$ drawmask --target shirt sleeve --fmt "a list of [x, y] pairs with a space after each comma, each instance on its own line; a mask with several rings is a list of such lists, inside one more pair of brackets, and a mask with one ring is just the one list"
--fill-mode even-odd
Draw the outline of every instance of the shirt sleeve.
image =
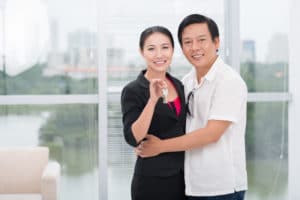
[[122, 90], [121, 97], [121, 108], [123, 116], [122, 115], [123, 127], [123, 132], [126, 142], [130, 145], [136, 147], [138, 144], [134, 136], [131, 128], [133, 123], [137, 120], [141, 113], [143, 109], [141, 101], [136, 93], [132, 88], [126, 87]]
[[242, 79], [238, 77], [233, 77], [229, 79], [228, 78], [223, 80], [216, 86], [211, 105], [209, 115], [209, 120], [222, 120], [234, 122], [238, 122], [241, 118], [241, 114], [247, 102], [247, 89], [246, 85]]

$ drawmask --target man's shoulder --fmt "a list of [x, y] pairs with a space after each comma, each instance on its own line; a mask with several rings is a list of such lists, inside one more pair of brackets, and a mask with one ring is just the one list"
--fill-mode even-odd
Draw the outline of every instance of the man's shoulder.
[[216, 79], [219, 84], [218, 85], [226, 87], [226, 85], [230, 85], [236, 87], [236, 88], [240, 88], [244, 90], [247, 90], [247, 86], [245, 82], [241, 76], [237, 71], [227, 64], [225, 63], [223, 63], [222, 67], [219, 68], [218, 74]]
[[224, 63], [222, 67], [221, 66], [219, 75], [223, 77], [226, 80], [230, 79], [235, 80], [240, 82], [244, 82], [243, 78], [241, 76], [234, 68], [229, 65], [225, 63]]

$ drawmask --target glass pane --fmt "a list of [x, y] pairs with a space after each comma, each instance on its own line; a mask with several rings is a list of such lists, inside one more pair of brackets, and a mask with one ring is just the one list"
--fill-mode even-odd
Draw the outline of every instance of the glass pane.
[[0, 11], [0, 34], [1, 38], [0, 45], [0, 94], [79, 94], [96, 93], [97, 89], [97, 11], [96, 0], [79, 0], [75, 1], [61, 0], [1, 0]]
[[[131, 1], [129, 6], [127, 1], [117, 0], [111, 0], [106, 3], [107, 10], [106, 23], [107, 58], [108, 84], [111, 88], [118, 87], [122, 87], [130, 81], [135, 79], [140, 71], [145, 68], [144, 61], [140, 55], [138, 42], [140, 33], [147, 27], [155, 25], [161, 25], [166, 27], [172, 32], [175, 42], [175, 51], [171, 68], [171, 73], [180, 79], [191, 69], [191, 66], [186, 60], [181, 51], [180, 46], [177, 40], [177, 29], [180, 22], [185, 16], [194, 13], [202, 13], [214, 19], [219, 26], [222, 44], [220, 52], [222, 56], [224, 37], [224, 23], [223, 0], [205, 0], [201, 1], [195, 0], [186, 0], [188, 1], [177, 0]], [[119, 92], [114, 94], [109, 94], [108, 121], [108, 157], [109, 161], [108, 188], [108, 200], [130, 200], [130, 187], [134, 164], [136, 159], [133, 149], [124, 140], [121, 119], [120, 96]]]
[[257, 200], [266, 199], [279, 200], [288, 199], [288, 119], [287, 115], [288, 111], [288, 103], [268, 103], [248, 103], [248, 114], [246, 136], [247, 158], [247, 165], [249, 188], [247, 195], [247, 200]]
[[120, 93], [110, 93], [108, 97], [109, 98], [108, 105], [108, 178], [108, 193], [109, 199], [119, 199], [130, 200], [130, 182], [133, 172], [133, 165], [135, 161], [136, 157], [133, 150], [125, 141], [123, 137], [123, 131], [121, 117], [120, 97]]
[[83, 200], [81, 199], [98, 200], [98, 190], [99, 186], [98, 181], [98, 140], [97, 105], [61, 105], [59, 106], [0, 106], [0, 126], [1, 134], [0, 147], [10, 147], [15, 146], [19, 147], [30, 146], [48, 146], [50, 151], [50, 160], [58, 162], [61, 167], [60, 192], [60, 199]]
[[[260, 0], [254, 0], [252, 1], [240, 1], [240, 23], [242, 44], [241, 53], [241, 74], [247, 83], [249, 92], [284, 92], [288, 91], [288, 65], [289, 67], [288, 59], [289, 55], [288, 46], [288, 32], [289, 28], [288, 7], [289, 3], [288, 1], [272, 0], [258, 1]], [[271, 4], [272, 9], [269, 8]]]

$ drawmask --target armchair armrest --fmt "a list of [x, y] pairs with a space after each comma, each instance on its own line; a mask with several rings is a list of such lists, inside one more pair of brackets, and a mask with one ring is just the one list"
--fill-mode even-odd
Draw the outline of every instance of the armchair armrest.
[[41, 180], [41, 189], [42, 199], [45, 200], [57, 200], [58, 198], [59, 187], [60, 173], [60, 164], [57, 162], [49, 162], [44, 171], [43, 172]]

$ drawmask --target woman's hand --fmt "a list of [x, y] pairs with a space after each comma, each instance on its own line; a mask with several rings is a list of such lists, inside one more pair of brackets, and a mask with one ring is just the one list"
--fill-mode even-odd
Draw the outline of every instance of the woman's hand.
[[151, 79], [150, 82], [149, 88], [150, 96], [150, 100], [154, 102], [158, 102], [156, 101], [163, 95], [162, 90], [165, 88], [167, 88], [167, 84], [164, 80], [160, 79]]

